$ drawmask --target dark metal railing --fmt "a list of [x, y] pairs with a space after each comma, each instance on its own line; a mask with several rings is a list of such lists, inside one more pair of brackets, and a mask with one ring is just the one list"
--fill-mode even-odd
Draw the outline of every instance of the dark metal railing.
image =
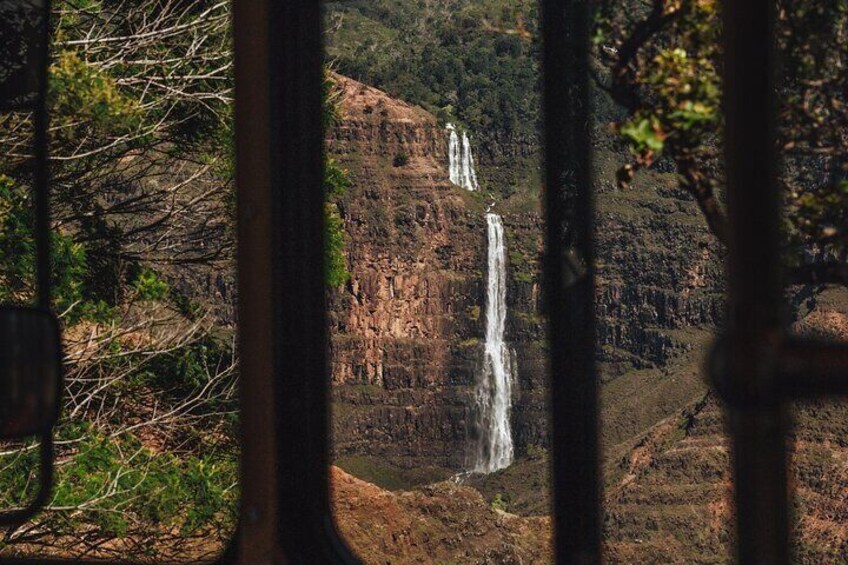
[[599, 449], [598, 444], [598, 381], [595, 361], [594, 264], [593, 238], [594, 221], [590, 150], [590, 106], [588, 56], [590, 9], [586, 0], [543, 0], [542, 4], [545, 183], [546, 251], [545, 257], [544, 291], [548, 322], [552, 403], [553, 505], [555, 543], [557, 563], [572, 564], [599, 563], [601, 558]]
[[790, 563], [790, 494], [787, 480], [788, 402], [796, 398], [845, 393], [848, 385], [848, 347], [786, 337], [784, 320], [785, 306], [780, 247], [780, 198], [776, 176], [775, 99], [774, 74], [776, 67], [774, 41], [775, 2], [771, 0], [727, 0], [723, 2], [724, 66], [724, 109], [726, 120], [726, 158], [731, 236], [729, 244], [729, 313], [727, 331], [714, 350], [711, 376], [717, 391], [728, 406], [732, 446], [737, 529], [736, 538], [738, 563], [778, 565]]
[[[328, 448], [327, 352], [323, 275], [320, 3], [310, 1], [236, 0], [235, 7], [239, 311], [243, 444], [240, 531], [226, 558], [244, 563], [291, 563], [356, 562], [332, 528], [327, 480]], [[738, 558], [741, 563], [778, 565], [789, 561], [786, 404], [794, 398], [848, 393], [848, 347], [789, 338], [783, 333], [781, 268], [778, 244], [779, 199], [775, 180], [772, 0], [724, 1], [728, 190], [732, 232], [730, 247], [730, 313], [726, 336], [716, 345], [711, 365], [713, 383], [730, 410], [736, 492]], [[543, 16], [546, 253], [544, 282], [549, 328], [553, 422], [554, 523], [557, 563], [584, 564], [602, 562], [597, 375], [595, 368], [593, 214], [589, 129], [590, 107], [588, 59], [590, 10], [587, 0], [540, 0]], [[44, 306], [49, 300], [47, 170], [46, 151], [36, 153], [39, 301]], [[46, 132], [46, 112], [42, 106], [35, 115]]]
[[[51, 306], [50, 221], [50, 204], [48, 146], [48, 133], [49, 119], [47, 105], [48, 71], [48, 48], [50, 36], [49, 16], [52, 3], [48, 0], [25, 4], [4, 6], [3, 18], [8, 16], [7, 12], [18, 8], [18, 17], [24, 17], [27, 21], [21, 26], [29, 36], [24, 38], [25, 49], [17, 54], [22, 59], [16, 62], [23, 67], [22, 72], [3, 85], [3, 95], [15, 93], [18, 100], [0, 100], [0, 110], [29, 111], [32, 116], [33, 128], [32, 153], [34, 218], [33, 233], [35, 244], [35, 304], [38, 309], [48, 312]], [[50, 500], [54, 471], [53, 467], [54, 451], [52, 430], [46, 430], [38, 435], [39, 455], [38, 491], [25, 507], [13, 510], [0, 510], [0, 525], [10, 527], [18, 526], [35, 516]], [[5, 28], [0, 41], [7, 42], [12, 38], [4, 35], [14, 33], [10, 26]]]

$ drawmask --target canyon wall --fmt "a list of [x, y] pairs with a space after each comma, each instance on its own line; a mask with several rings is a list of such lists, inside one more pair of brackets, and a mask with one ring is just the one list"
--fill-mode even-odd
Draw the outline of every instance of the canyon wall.
[[[456, 470], [466, 469], [473, 437], [473, 387], [482, 359], [485, 302], [486, 232], [484, 213], [491, 200], [485, 193], [468, 192], [450, 183], [447, 168], [447, 134], [431, 114], [353, 80], [335, 76], [343, 91], [341, 124], [328, 133], [328, 153], [349, 171], [353, 185], [339, 203], [348, 240], [346, 252], [351, 281], [330, 293], [334, 449], [337, 456], [368, 455], [407, 469], [427, 465]], [[616, 191], [608, 179], [614, 178], [615, 153], [602, 143], [597, 146], [598, 184], [598, 353], [604, 379], [613, 379], [629, 370], [661, 366], [692, 348], [701, 327], [718, 324], [722, 307], [715, 249], [693, 202], [674, 188], [674, 176], [653, 172], [627, 192]], [[514, 386], [513, 427], [517, 453], [548, 444], [546, 347], [539, 280], [543, 220], [535, 205], [512, 205], [508, 199], [494, 208], [503, 217], [508, 257], [508, 313], [506, 338], [515, 352], [517, 381]]]
[[[431, 115], [348, 78], [336, 77], [344, 92], [342, 103], [343, 121], [328, 138], [328, 152], [350, 172], [352, 186], [339, 204], [345, 224], [350, 282], [331, 294], [330, 312], [335, 451], [341, 455], [364, 454], [381, 457], [404, 468], [425, 464], [460, 470], [468, 464], [468, 442], [473, 433], [473, 388], [482, 360], [484, 326], [486, 249], [485, 196], [455, 187], [448, 179], [446, 133]], [[510, 276], [508, 339], [517, 352], [519, 377], [515, 392], [515, 427], [519, 443], [543, 442], [545, 433], [543, 353], [535, 276], [519, 282]], [[514, 251], [512, 257], [536, 257], [540, 221], [536, 218], [504, 217], [510, 252], [517, 231], [535, 249], [531, 252]]]

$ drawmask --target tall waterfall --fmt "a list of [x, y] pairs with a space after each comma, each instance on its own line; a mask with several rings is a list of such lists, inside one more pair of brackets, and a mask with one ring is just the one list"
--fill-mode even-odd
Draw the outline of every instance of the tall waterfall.
[[474, 191], [479, 190], [479, 186], [473, 160], [470, 140], [466, 132], [463, 132], [461, 140], [453, 124], [449, 123], [445, 126], [449, 133], [449, 149], [448, 153], [449, 161], [449, 175], [451, 182], [470, 191]]
[[447, 129], [449, 132], [449, 173], [450, 181], [455, 184], [461, 185], [461, 175], [460, 171], [461, 151], [459, 138], [454, 127], [451, 123], [447, 123]]
[[488, 264], [486, 302], [486, 332], [483, 370], [478, 380], [476, 394], [478, 413], [479, 442], [477, 448], [474, 472], [490, 473], [509, 466], [513, 462], [514, 450], [510, 422], [513, 370], [510, 352], [504, 338], [507, 308], [506, 303], [506, 253], [502, 220], [498, 214], [487, 213]]

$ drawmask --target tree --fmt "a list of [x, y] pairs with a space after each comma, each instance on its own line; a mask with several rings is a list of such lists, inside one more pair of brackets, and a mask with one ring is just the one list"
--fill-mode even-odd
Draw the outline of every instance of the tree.
[[331, 23], [327, 36], [329, 56], [340, 72], [386, 91], [393, 96], [421, 106], [446, 121], [459, 122], [472, 130], [482, 153], [492, 157], [518, 146], [538, 147], [539, 105], [536, 29], [537, 9], [535, 0], [506, 1], [500, 0], [402, 3], [389, 0], [372, 1], [329, 2], [327, 8]]
[[[616, 2], [602, 1], [597, 14], [596, 37], [599, 61], [598, 82], [628, 114], [616, 127], [631, 149], [634, 160], [619, 171], [619, 185], [624, 189], [640, 167], [650, 167], [660, 159], [668, 159], [680, 174], [680, 186], [696, 200], [713, 234], [722, 242], [727, 242], [727, 220], [719, 197], [723, 184], [720, 153], [723, 124], [720, 108], [721, 43], [718, 0], [651, 0], [643, 10], [620, 10]], [[848, 8], [842, 3], [810, 3], [799, 0], [778, 0], [777, 46], [783, 65], [779, 91], [781, 106], [778, 123], [783, 169], [780, 181], [786, 198], [786, 243], [792, 269], [790, 279], [793, 283], [848, 283], [848, 268], [845, 263], [848, 246], [848, 138], [844, 134], [847, 121], [848, 52], [840, 45], [848, 28]], [[812, 253], [816, 257], [812, 263], [803, 257]]]
[[[6, 553], [45, 544], [68, 555], [177, 557], [182, 551], [216, 553], [234, 527], [237, 497], [236, 360], [231, 331], [218, 306], [185, 274], [194, 267], [209, 275], [227, 271], [232, 253], [231, 66], [228, 2], [173, 0], [66, 0], [55, 4], [50, 90], [54, 302], [64, 327], [66, 403], [57, 432], [56, 488], [44, 512], [33, 522], [5, 532], [0, 544]], [[34, 272], [30, 175], [31, 116], [21, 111], [0, 115], [0, 279], [3, 301], [24, 302], [32, 298]], [[4, 483], [3, 506], [15, 507], [32, 495], [38, 443], [4, 444], [0, 457], [0, 478]]]
[[[57, 433], [57, 466], [55, 495], [35, 521], [5, 533], [0, 543], [8, 551], [45, 544], [68, 555], [197, 560], [217, 554], [234, 529], [237, 498], [238, 461], [236, 384], [237, 364], [232, 325], [232, 295], [223, 296], [229, 306], [209, 294], [210, 280], [230, 271], [233, 258], [232, 62], [229, 2], [218, 0], [66, 0], [56, 3], [50, 89], [54, 304], [64, 325], [66, 403]], [[33, 298], [34, 260], [30, 174], [31, 115], [22, 112], [0, 115], [0, 283], [0, 301], [23, 302]], [[343, 224], [338, 202], [349, 184], [347, 172], [330, 158], [324, 163], [327, 286], [336, 287], [347, 281]], [[32, 493], [37, 443], [5, 444], [0, 453], [0, 479], [6, 487], [1, 502], [6, 507], [20, 506]], [[340, 92], [328, 71], [324, 85], [324, 127], [338, 124]]]

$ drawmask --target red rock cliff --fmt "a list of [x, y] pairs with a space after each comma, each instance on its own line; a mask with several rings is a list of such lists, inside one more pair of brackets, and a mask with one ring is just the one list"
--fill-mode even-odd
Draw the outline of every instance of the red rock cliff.
[[424, 460], [440, 466], [462, 467], [476, 360], [471, 336], [482, 335], [479, 312], [482, 302], [480, 278], [485, 240], [482, 216], [472, 212], [475, 203], [463, 191], [449, 182], [442, 158], [446, 152], [444, 133], [432, 115], [355, 81], [338, 76], [343, 91], [343, 123], [333, 131], [327, 148], [349, 171], [354, 185], [341, 203], [346, 233], [350, 283], [332, 297], [331, 322], [335, 445], [338, 453], [380, 456], [410, 466]]

